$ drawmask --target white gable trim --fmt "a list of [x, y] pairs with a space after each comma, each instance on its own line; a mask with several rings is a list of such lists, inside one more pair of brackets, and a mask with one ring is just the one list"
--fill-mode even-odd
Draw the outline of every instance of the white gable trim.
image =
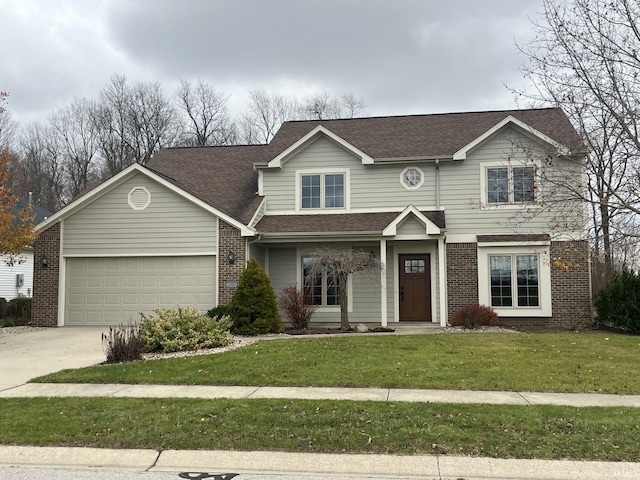
[[267, 163], [267, 168], [281, 168], [283, 163], [300, 150], [313, 141], [320, 135], [324, 135], [354, 155], [360, 158], [363, 164], [374, 164], [374, 159], [326, 128], [321, 125], [319, 125], [297, 141], [284, 151]]
[[232, 218], [203, 201], [183, 190], [177, 187], [173, 184], [150, 170], [138, 164], [133, 164], [91, 191], [71, 203], [43, 221], [35, 227], [35, 231], [39, 232], [51, 225], [63, 220], [84, 208], [128, 179], [137, 174], [141, 174], [160, 184], [173, 192], [198, 206], [240, 230], [242, 236], [255, 236], [255, 230]]
[[465, 160], [469, 152], [502, 129], [509, 125], [513, 125], [531, 134], [546, 143], [551, 145], [558, 150], [559, 155], [569, 155], [571, 150], [548, 136], [511, 115], [509, 115], [500, 122], [466, 145], [453, 154], [453, 160]]
[[439, 235], [442, 231], [434, 223], [425, 216], [413, 205], [408, 205], [383, 231], [383, 236], [395, 236], [397, 233], [397, 228], [408, 215], [414, 215], [419, 221], [425, 225], [425, 235]]

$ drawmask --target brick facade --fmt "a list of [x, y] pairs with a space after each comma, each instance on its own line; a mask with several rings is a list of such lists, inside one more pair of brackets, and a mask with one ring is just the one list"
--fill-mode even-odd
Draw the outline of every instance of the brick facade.
[[[223, 221], [219, 220], [218, 234], [219, 250], [218, 264], [219, 272], [218, 305], [227, 305], [230, 301], [234, 293], [239, 277], [246, 265], [246, 241], [239, 230]], [[234, 264], [229, 262], [229, 253], [234, 252], [235, 258]]]
[[[572, 242], [552, 242], [550, 250], [551, 271], [552, 317], [500, 317], [501, 326], [511, 327], [521, 330], [533, 331], [542, 330], [572, 330], [591, 325], [591, 309], [589, 253], [588, 241], [574, 241]], [[478, 303], [477, 243], [460, 243], [458, 244], [447, 244], [447, 268], [448, 318], [452, 316], [455, 311], [469, 304]]]
[[[34, 244], [34, 268], [33, 291], [31, 325], [38, 326], [55, 327], [58, 323], [58, 303], [60, 256], [60, 224], [56, 223], [38, 235]], [[44, 256], [49, 264], [45, 268], [41, 262]]]
[[478, 276], [477, 243], [452, 243], [446, 245], [447, 288], [448, 318], [451, 318], [454, 312], [467, 305], [471, 304], [478, 303]]

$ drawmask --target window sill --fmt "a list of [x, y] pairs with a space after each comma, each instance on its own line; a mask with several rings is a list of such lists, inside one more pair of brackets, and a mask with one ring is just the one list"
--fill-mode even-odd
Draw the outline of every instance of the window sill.
[[549, 307], [536, 308], [516, 307], [509, 308], [499, 307], [492, 307], [499, 317], [551, 317], [552, 315], [551, 308]]

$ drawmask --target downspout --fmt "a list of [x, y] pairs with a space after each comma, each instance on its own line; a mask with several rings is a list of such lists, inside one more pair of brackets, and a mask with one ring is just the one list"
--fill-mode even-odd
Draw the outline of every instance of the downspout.
[[435, 170], [436, 202], [436, 209], [439, 210], [440, 208], [440, 189], [439, 168], [439, 159], [435, 159]]

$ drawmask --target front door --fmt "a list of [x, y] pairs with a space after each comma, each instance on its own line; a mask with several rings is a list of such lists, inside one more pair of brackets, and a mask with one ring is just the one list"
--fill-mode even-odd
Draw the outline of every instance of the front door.
[[403, 254], [399, 256], [399, 291], [400, 298], [399, 305], [399, 320], [432, 321], [431, 309], [430, 262], [430, 254]]

